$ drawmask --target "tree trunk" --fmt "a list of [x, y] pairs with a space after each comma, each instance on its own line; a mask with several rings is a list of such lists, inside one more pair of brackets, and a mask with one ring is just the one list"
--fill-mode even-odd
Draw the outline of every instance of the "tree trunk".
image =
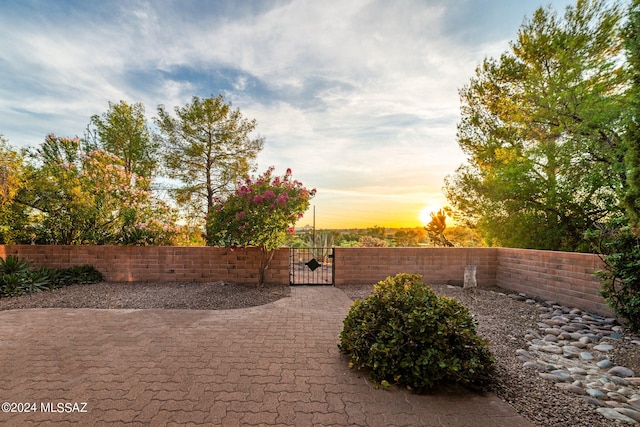
[[260, 262], [258, 282], [257, 286], [260, 288], [264, 285], [265, 275], [267, 269], [275, 253], [275, 249], [269, 250], [263, 246], [260, 247], [261, 254], [261, 258]]

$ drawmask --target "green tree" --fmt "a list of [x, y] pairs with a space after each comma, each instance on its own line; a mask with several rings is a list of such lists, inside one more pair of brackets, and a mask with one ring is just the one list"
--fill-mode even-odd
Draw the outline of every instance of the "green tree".
[[629, 10], [629, 17], [625, 31], [625, 40], [626, 56], [629, 67], [630, 87], [628, 91], [629, 102], [626, 131], [624, 141], [626, 152], [625, 160], [626, 172], [626, 184], [623, 204], [627, 215], [631, 223], [631, 228], [636, 235], [640, 236], [639, 228], [640, 224], [640, 0], [633, 0]]
[[109, 110], [101, 115], [95, 115], [91, 117], [91, 124], [95, 128], [96, 141], [88, 141], [88, 151], [95, 149], [101, 149], [122, 159], [125, 171], [129, 174], [134, 174], [147, 178], [152, 177], [157, 166], [158, 144], [151, 139], [147, 124], [144, 105], [140, 103], [130, 105], [122, 100], [117, 104], [109, 102]]
[[205, 215], [209, 217], [214, 209], [216, 197], [226, 196], [232, 189], [236, 181], [247, 176], [254, 166], [254, 161], [263, 146], [263, 138], [250, 138], [251, 133], [256, 129], [256, 121], [245, 119], [239, 109], [233, 110], [230, 103], [226, 103], [222, 95], [205, 99], [193, 96], [191, 103], [182, 108], [175, 107], [175, 117], [171, 116], [163, 106], [159, 107], [156, 122], [161, 133], [159, 136], [163, 142], [164, 160], [169, 176], [182, 182], [182, 187], [175, 190], [174, 194], [178, 203], [185, 209], [200, 218]]
[[274, 168], [269, 168], [264, 174], [255, 179], [246, 178], [244, 182], [239, 183], [235, 191], [217, 204], [207, 221], [207, 244], [227, 246], [252, 246], [260, 248], [262, 255], [259, 273], [258, 287], [263, 285], [267, 268], [276, 250], [284, 244], [288, 234], [293, 234], [295, 224], [308, 208], [310, 199], [316, 194], [315, 189], [307, 190], [301, 182], [292, 179], [290, 168], [283, 177], [273, 175]]
[[468, 164], [460, 167], [445, 183], [446, 194], [456, 211], [468, 224], [475, 225], [487, 243], [504, 246], [567, 250], [585, 250], [589, 248], [583, 237], [585, 231], [598, 222], [620, 214], [617, 205], [624, 174], [618, 166], [622, 151], [619, 137], [626, 81], [621, 59], [622, 39], [620, 35], [621, 13], [617, 4], [609, 6], [601, 0], [579, 0], [574, 7], [567, 7], [563, 20], [550, 8], [540, 8], [520, 28], [517, 39], [499, 59], [487, 59], [477, 68], [475, 77], [461, 90], [462, 118], [458, 128], [458, 143], [468, 157]]

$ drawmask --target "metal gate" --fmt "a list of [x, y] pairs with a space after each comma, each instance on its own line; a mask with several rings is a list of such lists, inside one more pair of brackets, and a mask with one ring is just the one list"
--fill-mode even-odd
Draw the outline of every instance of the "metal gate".
[[334, 264], [333, 266], [334, 253], [333, 248], [323, 248], [290, 248], [290, 285], [334, 285]]

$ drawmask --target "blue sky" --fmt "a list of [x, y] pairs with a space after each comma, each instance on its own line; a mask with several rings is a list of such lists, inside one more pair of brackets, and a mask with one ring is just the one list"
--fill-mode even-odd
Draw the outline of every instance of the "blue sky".
[[[508, 49], [525, 17], [530, 17], [537, 7], [549, 4], [560, 13], [573, 1], [499, 0], [356, 0], [192, 1], [3, 0], [0, 4], [0, 132], [15, 146], [39, 145], [49, 132], [62, 136], [82, 136], [91, 115], [106, 112], [109, 101], [143, 102], [150, 120], [159, 105], [183, 107], [194, 95], [204, 97], [221, 93], [248, 118], [258, 120], [258, 133], [265, 138], [265, 147], [258, 159], [259, 173], [272, 164], [280, 174], [290, 167], [295, 178], [319, 191], [314, 201], [317, 227], [420, 226], [419, 212], [433, 210], [446, 203], [441, 191], [444, 177], [452, 173], [465, 159], [455, 140], [460, 105], [457, 91], [470, 81], [476, 66], [486, 57], [496, 57]], [[309, 213], [300, 225], [313, 221]]]

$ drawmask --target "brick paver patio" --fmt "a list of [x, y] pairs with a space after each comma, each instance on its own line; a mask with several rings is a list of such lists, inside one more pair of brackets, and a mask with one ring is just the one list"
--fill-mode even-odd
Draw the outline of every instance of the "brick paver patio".
[[351, 301], [340, 289], [329, 287], [293, 287], [289, 297], [267, 305], [248, 309], [217, 311], [53, 309], [0, 311], [0, 402], [35, 403], [36, 413], [0, 413], [0, 425], [130, 425], [313, 426], [530, 426], [511, 407], [493, 395], [463, 394], [442, 394], [419, 396], [397, 388], [376, 390], [361, 372], [348, 370], [346, 359], [337, 350], [337, 337]]

